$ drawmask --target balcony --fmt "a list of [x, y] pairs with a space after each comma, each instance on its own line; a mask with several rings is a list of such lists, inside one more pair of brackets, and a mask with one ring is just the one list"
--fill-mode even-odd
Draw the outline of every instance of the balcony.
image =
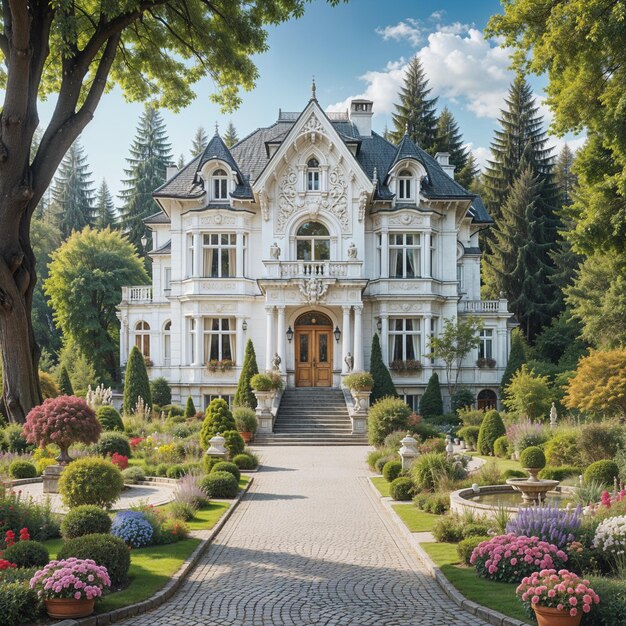
[[363, 261], [299, 261], [264, 261], [267, 271], [267, 278], [282, 279], [311, 278], [311, 277], [344, 279], [347, 278], [361, 278]]
[[122, 303], [135, 304], [149, 304], [153, 302], [153, 286], [145, 285], [143, 286], [126, 286], [122, 287]]
[[458, 312], [461, 314], [508, 314], [507, 299], [501, 299], [499, 300], [460, 300], [458, 304]]

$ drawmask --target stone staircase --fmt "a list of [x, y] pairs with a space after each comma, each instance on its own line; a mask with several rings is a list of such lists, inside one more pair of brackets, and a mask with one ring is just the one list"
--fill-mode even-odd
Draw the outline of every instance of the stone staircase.
[[329, 388], [289, 388], [284, 391], [274, 425], [273, 434], [257, 435], [254, 444], [261, 445], [367, 445], [367, 435], [353, 435], [351, 423], [342, 390]]

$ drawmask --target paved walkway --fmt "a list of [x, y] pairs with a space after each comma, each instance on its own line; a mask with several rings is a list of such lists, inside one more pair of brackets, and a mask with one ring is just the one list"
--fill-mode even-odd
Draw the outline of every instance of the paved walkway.
[[169, 602], [150, 613], [127, 620], [125, 624], [136, 626], [300, 626], [477, 626], [485, 623], [462, 611], [446, 597], [435, 582], [420, 567], [406, 545], [393, 534], [393, 528], [372, 496], [366, 481], [365, 447], [267, 447], [260, 450], [264, 467], [256, 476], [250, 491], [178, 593]]

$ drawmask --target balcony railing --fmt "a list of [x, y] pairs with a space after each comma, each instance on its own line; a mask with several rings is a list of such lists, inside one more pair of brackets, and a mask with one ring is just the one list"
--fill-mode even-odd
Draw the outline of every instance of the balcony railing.
[[508, 313], [507, 300], [503, 299], [500, 300], [461, 300], [458, 305], [458, 311], [461, 313], [479, 314], [500, 313]]
[[147, 286], [128, 286], [122, 287], [122, 302], [126, 302], [132, 304], [148, 304], [153, 302], [153, 290], [152, 286]]
[[357, 278], [361, 277], [362, 261], [264, 261], [270, 278], [279, 278], [284, 279], [317, 277], [322, 278]]

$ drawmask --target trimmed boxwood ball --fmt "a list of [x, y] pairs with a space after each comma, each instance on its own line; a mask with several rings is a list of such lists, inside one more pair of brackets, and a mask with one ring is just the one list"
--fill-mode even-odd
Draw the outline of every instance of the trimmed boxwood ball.
[[238, 482], [241, 476], [240, 471], [238, 467], [235, 463], [225, 461], [221, 461], [212, 466], [211, 473], [220, 471], [221, 472], [230, 472]]
[[255, 468], [255, 463], [254, 458], [247, 454], [243, 453], [237, 455], [233, 457], [233, 463], [241, 470], [251, 470]]
[[14, 582], [6, 582], [2, 584], [0, 594], [0, 615], [2, 619], [1, 623], [7, 626], [15, 626], [19, 624], [30, 623], [36, 622], [40, 611], [40, 601], [35, 590], [30, 588], [28, 584], [21, 580]]
[[546, 463], [545, 455], [542, 449], [536, 446], [530, 446], [522, 451], [520, 458], [520, 463], [523, 468], [538, 469], [542, 469], [545, 467]]
[[100, 507], [93, 505], [81, 505], [70, 510], [65, 516], [61, 524], [61, 534], [64, 539], [72, 539], [81, 536], [98, 533], [109, 533], [111, 526], [111, 520], [108, 514]]
[[86, 457], [73, 461], [63, 472], [59, 480], [59, 491], [65, 504], [70, 508], [86, 504], [97, 505], [108, 509], [119, 497], [123, 488], [123, 478], [120, 470], [109, 461], [100, 458]]
[[615, 478], [618, 478], [619, 474], [619, 467], [613, 460], [601, 460], [593, 463], [586, 468], [584, 475], [584, 483], [598, 482], [606, 486], [612, 485]]
[[217, 471], [209, 474], [203, 477], [200, 482], [200, 487], [206, 494], [208, 498], [223, 498], [230, 499], [235, 498], [239, 490], [238, 481], [232, 473], [223, 471]]
[[49, 551], [45, 545], [37, 541], [29, 540], [25, 541], [19, 541], [5, 549], [3, 553], [2, 558], [12, 563], [15, 563], [19, 568], [40, 567], [46, 565], [49, 561]]
[[489, 410], [486, 414], [480, 427], [478, 439], [478, 450], [481, 455], [494, 455], [494, 444], [497, 439], [505, 434], [506, 430], [500, 414], [495, 410]]
[[493, 450], [496, 457], [503, 458], [509, 458], [511, 453], [511, 448], [508, 436], [504, 435], [498, 438], [494, 441]]
[[181, 477], [187, 473], [185, 467], [181, 464], [170, 465], [167, 470], [166, 477], [172, 479], [177, 479]]
[[124, 432], [124, 427], [122, 419], [118, 411], [113, 406], [107, 405], [102, 405], [96, 409], [96, 415], [104, 431], [117, 431]]
[[245, 443], [240, 433], [236, 430], [229, 430], [221, 433], [225, 440], [225, 446], [228, 451], [230, 458], [242, 453], [245, 447]]
[[104, 432], [101, 436], [96, 446], [97, 453], [104, 457], [111, 456], [114, 452], [130, 458], [132, 453], [130, 445], [129, 439], [125, 434], [116, 432]]
[[458, 542], [457, 547], [457, 553], [459, 558], [465, 565], [469, 566], [472, 553], [477, 546], [484, 541], [488, 541], [491, 537], [484, 535], [482, 536], [470, 536]]
[[74, 557], [78, 559], [92, 559], [99, 565], [107, 568], [113, 588], [117, 588], [121, 586], [127, 581], [131, 558], [129, 549], [122, 539], [108, 534], [90, 534], [65, 541], [58, 553], [57, 559], [62, 560]]
[[397, 478], [399, 477], [402, 472], [402, 465], [401, 461], [393, 460], [388, 462], [383, 466], [382, 473], [383, 477], [389, 482], [393, 482]]
[[414, 485], [412, 479], [405, 477], [398, 477], [390, 483], [390, 494], [393, 500], [407, 501], [412, 499], [414, 492]]
[[31, 463], [27, 461], [19, 460], [15, 460], [10, 464], [9, 469], [9, 474], [12, 478], [17, 479], [24, 479], [35, 478], [37, 475], [37, 471], [36, 466]]
[[141, 467], [135, 466], [131, 466], [122, 471], [122, 473], [125, 484], [135, 484], [139, 482], [144, 481], [146, 477], [144, 471]]

